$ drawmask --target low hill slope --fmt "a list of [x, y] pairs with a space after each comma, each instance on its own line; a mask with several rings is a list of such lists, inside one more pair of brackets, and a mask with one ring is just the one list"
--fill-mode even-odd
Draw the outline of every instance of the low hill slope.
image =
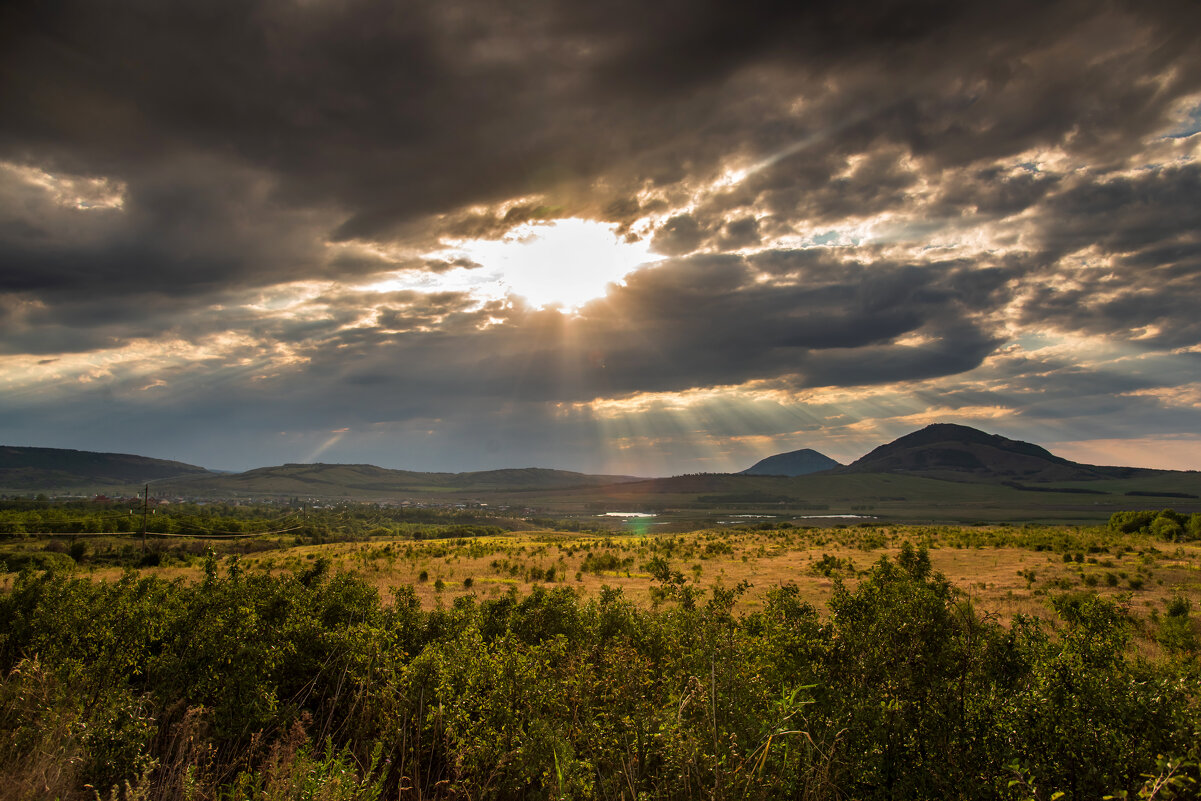
[[490, 489], [506, 490], [519, 489], [543, 489], [599, 486], [637, 481], [642, 480], [635, 477], [619, 475], [598, 475], [543, 468], [509, 468], [494, 470], [453, 474], [448, 485], [457, 488], [485, 490]]
[[185, 463], [126, 454], [32, 447], [0, 446], [0, 488], [11, 490], [34, 491], [48, 491], [126, 486], [180, 476], [202, 476], [211, 475], [207, 469]]
[[634, 480], [624, 476], [591, 475], [568, 471], [538, 468], [508, 469], [462, 473], [419, 472], [389, 469], [365, 464], [290, 464], [260, 468], [233, 475], [214, 476], [171, 482], [169, 491], [184, 495], [272, 495], [364, 498], [424, 493], [541, 490], [598, 486]]
[[966, 426], [951, 424], [934, 424], [879, 447], [840, 471], [852, 473], [906, 473], [938, 478], [1024, 481], [1083, 481], [1135, 477], [1163, 472], [1137, 468], [1096, 466], [1078, 463], [1056, 456], [1040, 446], [991, 434]]
[[800, 476], [831, 469], [842, 466], [839, 462], [813, 449], [801, 449], [764, 458], [746, 470], [741, 471], [741, 475]]

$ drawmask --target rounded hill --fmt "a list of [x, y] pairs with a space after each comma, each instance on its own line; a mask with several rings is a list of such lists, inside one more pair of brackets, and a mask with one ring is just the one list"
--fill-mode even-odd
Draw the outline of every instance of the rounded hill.
[[842, 470], [857, 473], [908, 473], [934, 477], [989, 480], [998, 479], [1045, 481], [1077, 481], [1123, 477], [1142, 472], [1134, 468], [1100, 467], [1078, 463], [1056, 456], [1040, 446], [988, 433], [963, 425], [942, 423], [931, 425], [875, 449]]

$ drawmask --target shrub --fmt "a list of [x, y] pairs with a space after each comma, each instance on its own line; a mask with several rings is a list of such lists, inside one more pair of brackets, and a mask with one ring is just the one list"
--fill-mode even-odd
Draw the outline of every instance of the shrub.
[[1113, 513], [1109, 519], [1109, 528], [1120, 533], [1134, 533], [1145, 530], [1156, 517], [1158, 512], [1147, 510], [1139, 510], [1135, 511], [1122, 511]]
[[[469, 595], [424, 611], [412, 586], [398, 587], [386, 607], [371, 586], [353, 574], [305, 571], [273, 576], [219, 569], [212, 557], [202, 584], [172, 583], [128, 573], [117, 582], [95, 582], [57, 571], [20, 575], [0, 598], [0, 774], [15, 797], [93, 797], [81, 784], [149, 777], [147, 797], [244, 798], [738, 798], [1000, 798], [1016, 773], [1043, 797], [1095, 798], [1119, 789], [1134, 793], [1165, 759], [1187, 757], [1201, 723], [1198, 688], [1184, 660], [1151, 663], [1129, 654], [1130, 620], [1120, 606], [1084, 592], [1055, 597], [1056, 623], [1018, 617], [1008, 629], [977, 612], [931, 565], [927, 552], [906, 545], [894, 562], [883, 558], [852, 589], [838, 582], [824, 618], [789, 584], [765, 591], [762, 606], [742, 615], [735, 606], [746, 585], [701, 592], [659, 554], [649, 560], [662, 603], [643, 610], [610, 587], [585, 601], [568, 587], [542, 587], [481, 602]], [[1167, 649], [1188, 650], [1191, 606], [1184, 597], [1169, 602], [1158, 632]], [[57, 764], [58, 778], [39, 772], [39, 784], [13, 779]]]
[[1155, 518], [1150, 524], [1149, 529], [1151, 534], [1160, 539], [1171, 541], [1182, 539], [1184, 534], [1185, 530], [1180, 521], [1172, 517], [1161, 515]]
[[1171, 652], [1194, 651], [1197, 646], [1196, 637], [1190, 616], [1191, 608], [1191, 602], [1182, 595], [1177, 594], [1167, 602], [1165, 615], [1160, 619], [1160, 630], [1157, 636], [1158, 642]]
[[823, 553], [822, 559], [814, 563], [810, 568], [814, 573], [828, 577], [832, 577], [838, 574], [845, 573], [853, 574], [855, 570], [854, 564], [849, 558], [845, 560]]

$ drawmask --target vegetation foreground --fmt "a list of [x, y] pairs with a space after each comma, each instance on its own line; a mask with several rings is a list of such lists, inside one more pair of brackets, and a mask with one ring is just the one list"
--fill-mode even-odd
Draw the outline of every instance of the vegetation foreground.
[[[187, 549], [161, 550], [141, 570], [112, 566], [98, 540], [40, 565], [27, 559], [0, 596], [0, 798], [127, 799], [663, 798], [1062, 799], [1195, 797], [1201, 753], [1201, 671], [1193, 606], [1198, 590], [1195, 543], [1163, 544], [1192, 533], [1183, 517], [1175, 530], [1151, 516], [1116, 518], [1110, 528], [985, 531], [942, 529], [753, 530], [607, 538], [567, 534], [307, 546], [187, 561]], [[988, 581], [972, 581], [973, 566], [950, 581], [934, 569], [949, 552], [983, 549], [1032, 558], [1016, 576], [1029, 591], [1026, 603], [998, 615]], [[759, 568], [805, 551], [791, 578]], [[419, 573], [411, 584], [380, 580], [389, 567]]]

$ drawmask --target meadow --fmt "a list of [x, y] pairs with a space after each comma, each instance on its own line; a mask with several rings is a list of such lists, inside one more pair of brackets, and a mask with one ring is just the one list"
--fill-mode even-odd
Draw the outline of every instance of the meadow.
[[[422, 605], [450, 604], [464, 594], [488, 600], [515, 591], [524, 596], [537, 587], [565, 587], [584, 598], [596, 596], [604, 587], [619, 589], [625, 597], [642, 607], [654, 605], [656, 583], [647, 566], [653, 558], [667, 559], [699, 593], [717, 586], [747, 585], [736, 606], [741, 613], [760, 608], [765, 592], [786, 583], [796, 584], [801, 600], [820, 606], [830, 600], [836, 581], [852, 584], [882, 557], [895, 557], [905, 543], [926, 548], [933, 567], [978, 608], [1006, 622], [1018, 614], [1049, 615], [1048, 595], [1071, 591], [1089, 591], [1121, 603], [1145, 629], [1176, 595], [1201, 602], [1201, 541], [1168, 542], [1149, 534], [1125, 534], [1103, 526], [880, 526], [864, 523], [831, 527], [781, 527], [768, 523], [658, 535], [646, 520], [632, 520], [616, 531], [503, 531], [482, 536], [396, 539], [384, 533], [344, 542], [309, 544], [284, 535], [245, 539], [151, 540], [145, 556], [137, 536], [28, 537], [0, 544], [0, 558], [16, 565], [36, 553], [65, 555], [73, 546], [80, 558], [73, 568], [96, 580], [117, 581], [131, 563], [144, 575], [193, 582], [203, 578], [203, 556], [210, 550], [252, 572], [278, 576], [301, 571], [322, 560], [334, 572], [352, 572], [386, 598], [398, 586], [411, 586]], [[15, 574], [0, 577], [0, 586], [11, 586]], [[59, 565], [74, 562], [59, 556]]]
[[1116, 521], [1113, 526], [930, 526], [857, 524], [817, 528], [765, 522], [685, 532], [658, 532], [643, 518], [607, 531], [473, 529], [463, 521], [407, 522], [408, 530], [364, 523], [354, 536], [321, 543], [321, 530], [256, 533], [247, 513], [239, 536], [141, 539], [129, 533], [22, 534], [0, 542], [0, 561], [23, 568], [5, 573], [0, 601], [0, 798], [278, 799], [505, 798], [1006, 798], [1193, 797], [1201, 756], [1201, 662], [1198, 658], [1201, 546], [1184, 517]]

